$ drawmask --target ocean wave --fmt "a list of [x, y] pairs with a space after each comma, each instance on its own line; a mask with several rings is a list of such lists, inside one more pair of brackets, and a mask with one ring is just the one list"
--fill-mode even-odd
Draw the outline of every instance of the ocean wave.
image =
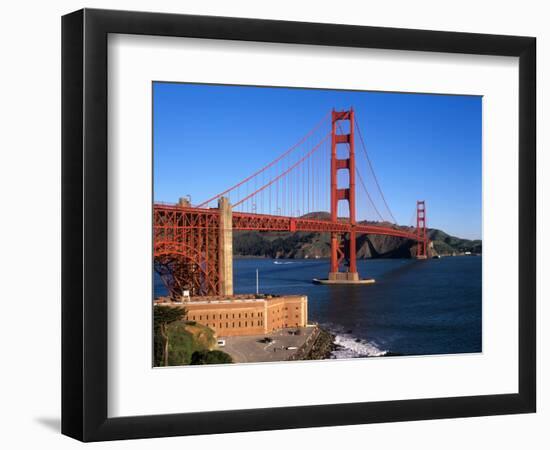
[[353, 337], [351, 334], [336, 334], [334, 343], [336, 344], [336, 348], [332, 353], [332, 357], [335, 359], [343, 359], [367, 357], [383, 356], [387, 354], [389, 351], [381, 349], [373, 343]]

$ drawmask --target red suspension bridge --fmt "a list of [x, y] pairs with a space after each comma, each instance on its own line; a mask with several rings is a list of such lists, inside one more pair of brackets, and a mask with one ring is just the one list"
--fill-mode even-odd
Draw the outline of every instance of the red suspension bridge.
[[[416, 257], [424, 260], [427, 256], [426, 208], [424, 201], [416, 201], [416, 225], [406, 228], [398, 226], [379, 184], [353, 109], [346, 111], [332, 111], [295, 144], [271, 162], [238, 183], [196, 205], [183, 198], [176, 204], [154, 203], [154, 253], [155, 267], [172, 296], [179, 297], [185, 289], [192, 295], [233, 295], [232, 254], [232, 230], [253, 230], [277, 232], [307, 232], [330, 233], [331, 253], [329, 279], [333, 282], [358, 282], [356, 240], [358, 234], [393, 236], [416, 241]], [[364, 213], [374, 215], [376, 222], [357, 221], [357, 205]], [[369, 179], [383, 208], [377, 207], [372, 195], [367, 188], [365, 179]], [[356, 134], [360, 145], [362, 162], [356, 156]], [[360, 168], [368, 171], [370, 178], [362, 177]], [[321, 214], [320, 211], [330, 211], [330, 216]]]

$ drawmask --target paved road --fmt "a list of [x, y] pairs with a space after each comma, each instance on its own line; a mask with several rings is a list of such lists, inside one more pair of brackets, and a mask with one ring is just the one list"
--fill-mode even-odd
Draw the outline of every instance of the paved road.
[[[294, 328], [281, 330], [271, 333], [252, 336], [239, 336], [227, 337], [221, 338], [226, 341], [226, 345], [219, 349], [231, 355], [235, 363], [254, 362], [285, 361], [297, 352], [297, 349], [291, 350], [286, 350], [287, 347], [295, 347], [300, 348], [315, 329], [314, 327], [308, 327], [306, 328], [300, 328], [300, 335], [294, 335], [289, 332], [295, 330]], [[274, 340], [270, 343], [259, 342], [265, 337], [269, 337]]]

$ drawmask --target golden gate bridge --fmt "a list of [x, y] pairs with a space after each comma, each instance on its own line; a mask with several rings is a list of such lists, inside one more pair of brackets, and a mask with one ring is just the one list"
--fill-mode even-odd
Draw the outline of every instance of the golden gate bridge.
[[[350, 283], [361, 282], [357, 270], [356, 239], [358, 234], [395, 236], [416, 242], [416, 258], [427, 259], [426, 205], [424, 201], [416, 201], [416, 226], [404, 228], [398, 226], [378, 181], [353, 109], [342, 111], [332, 110], [297, 142], [271, 162], [244, 179], [223, 191], [195, 205], [185, 198], [174, 204], [155, 202], [153, 218], [154, 269], [159, 273], [171, 296], [176, 298], [181, 296], [183, 291], [189, 291], [191, 296], [233, 294], [232, 254], [232, 230], [251, 230], [277, 232], [303, 232], [330, 233], [331, 254], [328, 281], [336, 283]], [[384, 208], [377, 207], [361, 173], [365, 167], [370, 174]], [[378, 222], [357, 221], [357, 204], [375, 215]], [[361, 165], [356, 153], [356, 135], [364, 160]], [[330, 215], [320, 213], [329, 210]]]

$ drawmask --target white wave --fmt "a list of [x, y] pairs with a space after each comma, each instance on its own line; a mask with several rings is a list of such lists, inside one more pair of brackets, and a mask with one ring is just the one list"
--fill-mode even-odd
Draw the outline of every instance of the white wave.
[[374, 344], [363, 340], [359, 340], [348, 334], [336, 334], [334, 343], [339, 347], [332, 352], [332, 356], [336, 359], [345, 359], [363, 357], [384, 356], [387, 352], [387, 350], [382, 350]]

